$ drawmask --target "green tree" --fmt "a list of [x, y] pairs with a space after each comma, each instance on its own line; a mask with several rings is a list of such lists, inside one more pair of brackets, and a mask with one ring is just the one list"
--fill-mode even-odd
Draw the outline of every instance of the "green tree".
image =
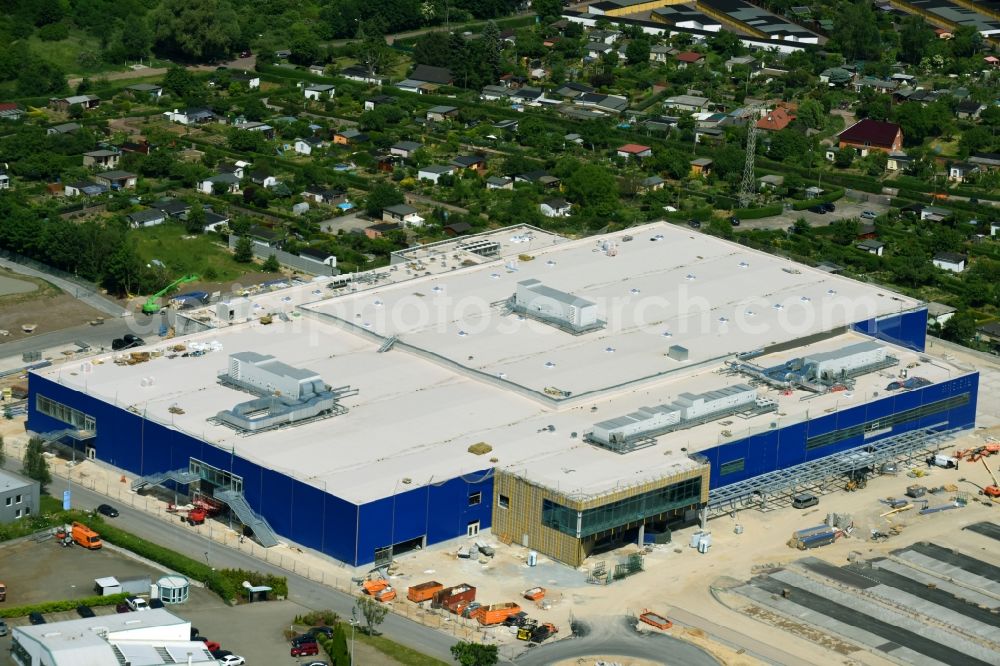
[[899, 56], [902, 61], [912, 64], [919, 64], [927, 51], [928, 47], [934, 40], [934, 34], [931, 28], [919, 15], [908, 15], [903, 19], [899, 34]]
[[503, 42], [501, 38], [501, 32], [495, 21], [490, 20], [484, 28], [481, 39], [485, 63], [494, 80], [500, 75], [502, 62]]
[[845, 1], [838, 6], [838, 10], [834, 17], [834, 25], [831, 35], [845, 58], [849, 61], [860, 59], [866, 59], [877, 60], [880, 55], [881, 39], [877, 23], [877, 18], [873, 12], [871, 3], [864, 1]]
[[350, 664], [351, 657], [348, 648], [346, 633], [343, 622], [338, 622], [334, 628], [331, 644], [330, 656], [333, 663], [337, 666]]
[[137, 292], [143, 269], [143, 264], [136, 251], [134, 246], [125, 242], [120, 242], [115, 250], [110, 254], [104, 266], [104, 274], [103, 285], [112, 293], [120, 295]]
[[498, 647], [495, 645], [487, 645], [471, 642], [460, 641], [451, 647], [450, 650], [455, 660], [462, 666], [493, 666], [498, 663]]
[[395, 187], [385, 183], [381, 183], [374, 186], [369, 192], [365, 200], [365, 209], [367, 214], [372, 217], [380, 218], [384, 208], [404, 203], [405, 199], [402, 192]]
[[248, 236], [241, 236], [236, 242], [234, 250], [234, 260], [240, 263], [251, 263], [253, 260], [253, 242]]
[[227, 143], [230, 149], [240, 152], [253, 152], [262, 153], [267, 152], [268, 142], [263, 132], [258, 132], [240, 129], [233, 127], [228, 130], [227, 135]]
[[289, 57], [289, 61], [295, 64], [302, 65], [309, 65], [315, 63], [319, 59], [320, 48], [316, 36], [310, 32], [305, 30], [300, 30], [291, 40], [289, 44], [289, 49], [292, 53]]
[[161, 0], [156, 8], [150, 12], [150, 20], [154, 28], [155, 46], [159, 52], [188, 60], [211, 61], [222, 59], [229, 56], [240, 36], [239, 18], [228, 0], [203, 0], [193, 3], [188, 0]]
[[975, 336], [976, 324], [975, 318], [968, 310], [960, 310], [946, 321], [942, 329], [942, 337], [947, 340], [961, 344], [966, 344]]
[[202, 86], [196, 77], [189, 71], [182, 67], [174, 66], [169, 69], [165, 75], [163, 81], [163, 87], [166, 92], [184, 98], [190, 97], [201, 92]]
[[644, 65], [649, 63], [649, 59], [651, 46], [648, 38], [638, 38], [630, 41], [626, 47], [626, 57], [628, 64], [633, 66], [640, 65]]
[[534, 0], [532, 7], [539, 17], [544, 21], [554, 20], [560, 17], [562, 10], [562, 4], [561, 0]]
[[272, 253], [267, 258], [262, 265], [262, 270], [266, 272], [272, 273], [276, 273], [280, 271], [280, 264], [278, 260], [276, 255]]
[[618, 199], [618, 186], [614, 177], [605, 167], [595, 164], [587, 164], [580, 167], [564, 181], [567, 198], [589, 209], [589, 212], [601, 215], [610, 215], [614, 213], [617, 207]]
[[34, 437], [29, 440], [23, 461], [22, 473], [29, 478], [39, 482], [43, 490], [51, 481], [51, 474], [49, 470], [48, 464], [43, 454], [44, 449], [42, 439]]
[[659, 151], [654, 154], [655, 164], [657, 169], [664, 172], [672, 178], [678, 180], [685, 178], [690, 173], [690, 155], [676, 148], [667, 148], [669, 149]]
[[977, 27], [973, 25], [965, 24], [967, 25], [960, 25], [954, 32], [954, 37], [950, 42], [950, 46], [952, 53], [955, 57], [963, 58], [972, 56], [979, 52], [982, 47], [983, 41], [982, 36]]
[[835, 156], [834, 163], [836, 167], [843, 169], [849, 168], [852, 164], [856, 154], [854, 149], [850, 147], [845, 147], [836, 151]]
[[983, 127], [976, 126], [963, 131], [959, 141], [959, 152], [962, 156], [966, 157], [972, 153], [982, 151], [989, 151], [994, 142], [994, 138], [990, 130]]
[[195, 202], [191, 207], [187, 214], [185, 221], [185, 229], [190, 234], [199, 234], [203, 233], [206, 223], [206, 215], [202, 204]]
[[357, 597], [356, 606], [365, 620], [367, 627], [366, 633], [370, 635], [375, 635], [377, 626], [381, 624], [388, 612], [388, 607], [372, 598], [368, 596]]
[[796, 115], [797, 119], [809, 129], [818, 129], [823, 127], [827, 113], [820, 101], [813, 98], [806, 98], [800, 104]]
[[66, 87], [66, 81], [63, 72], [56, 66], [46, 61], [32, 57], [24, 65], [17, 75], [17, 93], [22, 96], [39, 96], [63, 91]]
[[448, 33], [443, 31], [431, 31], [420, 36], [415, 43], [412, 56], [415, 63], [436, 66], [446, 67], [450, 65], [449, 38]]

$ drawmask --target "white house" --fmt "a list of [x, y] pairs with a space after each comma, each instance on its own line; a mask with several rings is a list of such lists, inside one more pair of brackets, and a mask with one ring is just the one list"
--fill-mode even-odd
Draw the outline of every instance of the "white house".
[[956, 162], [950, 165], [948, 177], [949, 181], [961, 183], [965, 181], [970, 176], [979, 172], [980, 170], [978, 165], [966, 162]]
[[570, 215], [571, 211], [571, 204], [562, 199], [555, 198], [544, 201], [540, 205], [540, 211], [547, 217], [565, 217]]
[[425, 220], [418, 213], [418, 209], [406, 204], [399, 204], [382, 209], [382, 220], [385, 222], [393, 222], [409, 226], [422, 226]]
[[171, 122], [184, 125], [199, 124], [210, 122], [215, 119], [215, 115], [208, 109], [201, 108], [197, 109], [187, 109], [183, 111], [176, 109], [172, 111], [164, 112], [164, 116]]
[[9, 189], [10, 185], [10, 178], [6, 173], [0, 172], [0, 190], [4, 190]]
[[335, 268], [337, 263], [337, 257], [327, 252], [312, 248], [305, 248], [299, 251], [298, 255], [303, 258], [310, 261]]
[[390, 154], [398, 156], [407, 159], [413, 156], [416, 152], [422, 148], [422, 144], [412, 141], [400, 141], [390, 147]]
[[932, 261], [935, 266], [941, 269], [957, 273], [964, 272], [967, 258], [963, 255], [951, 252], [941, 252], [935, 254]]
[[205, 194], [211, 194], [214, 192], [216, 183], [225, 185], [227, 193], [239, 193], [240, 189], [240, 179], [232, 173], [220, 173], [205, 179], [199, 183], [198, 190]]
[[874, 255], [879, 256], [883, 256], [884, 244], [880, 241], [872, 239], [865, 239], [856, 245], [857, 248]]
[[163, 212], [154, 208], [151, 208], [131, 213], [126, 216], [130, 223], [134, 227], [149, 227], [156, 226], [165, 222], [167, 217]]
[[304, 88], [304, 98], [318, 101], [324, 99], [333, 99], [335, 92], [335, 88], [333, 85], [323, 84], [313, 84]]
[[235, 72], [230, 75], [230, 80], [233, 82], [240, 83], [245, 86], [250, 90], [255, 90], [260, 88], [261, 81], [258, 74], [245, 71], [241, 72]]
[[487, 178], [485, 182], [487, 189], [494, 189], [513, 190], [513, 180], [509, 177], [502, 177], [492, 176]]
[[327, 143], [318, 137], [307, 137], [305, 138], [300, 138], [295, 140], [294, 145], [295, 152], [300, 155], [311, 155], [314, 150], [324, 147]]
[[437, 184], [442, 176], [455, 174], [455, 167], [448, 165], [431, 165], [421, 168], [418, 172], [418, 180], [427, 180]]

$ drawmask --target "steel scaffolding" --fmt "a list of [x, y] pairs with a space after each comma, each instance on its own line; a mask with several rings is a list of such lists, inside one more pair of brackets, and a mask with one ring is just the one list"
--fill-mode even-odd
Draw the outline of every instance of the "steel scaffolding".
[[928, 452], [937, 451], [963, 428], [940, 430], [946, 423], [940, 423], [844, 451], [784, 469], [764, 474], [710, 491], [706, 507], [709, 518], [749, 508], [767, 511], [789, 503], [794, 494], [806, 491], [817, 493], [826, 492], [840, 486], [835, 483], [866, 468], [875, 473], [886, 462], [908, 463], [925, 457]]

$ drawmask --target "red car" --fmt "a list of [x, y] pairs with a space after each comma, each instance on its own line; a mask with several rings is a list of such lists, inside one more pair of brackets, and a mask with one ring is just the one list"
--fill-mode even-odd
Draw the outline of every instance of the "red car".
[[290, 651], [290, 655], [294, 657], [301, 656], [311, 656], [319, 654], [319, 647], [317, 643], [313, 642], [309, 643], [304, 643], [296, 645], [293, 645]]

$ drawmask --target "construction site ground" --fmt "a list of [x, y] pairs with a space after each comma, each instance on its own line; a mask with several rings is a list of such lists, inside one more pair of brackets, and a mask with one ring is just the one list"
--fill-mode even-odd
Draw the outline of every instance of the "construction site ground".
[[[0, 344], [86, 323], [104, 314], [41, 279], [19, 275], [0, 267], [0, 330], [8, 332], [0, 335]], [[22, 330], [22, 325], [35, 325], [34, 333], [27, 333]], [[25, 285], [30, 285], [31, 289], [25, 291]]]
[[[504, 658], [513, 658], [527, 648], [504, 627], [480, 628], [474, 621], [415, 605], [406, 599], [406, 587], [434, 579], [447, 586], [465, 583], [475, 586], [479, 603], [517, 602], [534, 618], [557, 625], [560, 634], [524, 655], [534, 662], [572, 633], [571, 620], [614, 626], [622, 637], [629, 631], [613, 618], [638, 615], [648, 608], [670, 619], [675, 623], [666, 633], [708, 650], [722, 664], [863, 664], [876, 666], [895, 662], [851, 641], [813, 627], [811, 635], [786, 632], [783, 619], [776, 615], [758, 614], [757, 619], [719, 602], [713, 589], [719, 581], [747, 581], [760, 571], [788, 564], [807, 555], [841, 566], [855, 550], [870, 559], [924, 541], [961, 549], [972, 548], [972, 537], [960, 528], [982, 521], [997, 520], [997, 507], [983, 505], [977, 487], [992, 483], [984, 465], [962, 462], [957, 470], [914, 466], [918, 479], [908, 476], [911, 468], [900, 469], [898, 475], [875, 476], [864, 489], [853, 492], [836, 491], [822, 496], [818, 506], [804, 510], [786, 508], [763, 513], [752, 509], [708, 522], [714, 540], [707, 554], [688, 546], [694, 527], [674, 532], [672, 543], [648, 549], [643, 572], [609, 585], [587, 584], [589, 567], [601, 559], [612, 566], [640, 548], [633, 545], [593, 558], [578, 571], [539, 555], [536, 567], [527, 566], [528, 548], [498, 544], [487, 531], [474, 538], [463, 539], [397, 556], [390, 578], [400, 595], [390, 604], [393, 611], [461, 638], [498, 644]], [[365, 574], [290, 543], [266, 550], [250, 540], [240, 543], [237, 532], [216, 520], [197, 527], [180, 526], [175, 516], [166, 512], [166, 502], [129, 491], [131, 479], [102, 464], [88, 461], [71, 467], [73, 483], [100, 492], [114, 501], [152, 513], [180, 529], [194, 529], [221, 545], [248, 553], [322, 584], [358, 594], [358, 586], [351, 579]], [[981, 370], [978, 428], [954, 441], [945, 451], [981, 445], [989, 437], [1000, 438], [1000, 361], [936, 341], [929, 341], [930, 351], [977, 367]], [[954, 486], [975, 499], [963, 508], [923, 516], [915, 509], [880, 518], [887, 508], [879, 499], [903, 496], [907, 486], [916, 483], [929, 487]], [[855, 523], [851, 534], [828, 546], [804, 552], [785, 545], [794, 531], [821, 524], [829, 513], [849, 514]], [[0, 421], [9, 457], [21, 457], [26, 439], [22, 420]], [[458, 559], [458, 548], [479, 540], [497, 547], [494, 558]], [[521, 598], [523, 589], [544, 586], [549, 592], [538, 605]], [[870, 529], [889, 531], [893, 525], [899, 532], [884, 542], [869, 541]], [[600, 655], [596, 648], [592, 654], [571, 657], [624, 663], [625, 656]], [[54, 477], [64, 479], [70, 469], [64, 460], [51, 459]], [[956, 491], [927, 496], [932, 507], [952, 500]], [[998, 565], [995, 554], [969, 553]], [[986, 459], [994, 471], [1000, 463], [1000, 455]]]

